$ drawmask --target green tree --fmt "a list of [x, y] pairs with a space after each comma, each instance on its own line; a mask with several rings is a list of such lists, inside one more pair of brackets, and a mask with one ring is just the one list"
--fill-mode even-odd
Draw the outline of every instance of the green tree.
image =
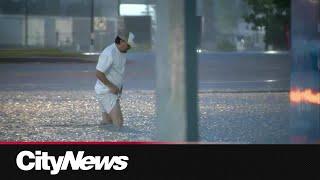
[[289, 48], [288, 42], [289, 38], [290, 16], [291, 12], [290, 11], [290, 0], [245, 0], [251, 10], [244, 16], [245, 22], [253, 24], [253, 30], [257, 30], [259, 26], [260, 27], [264, 27], [266, 32], [264, 42], [265, 40], [266, 48], [271, 45], [276, 49], [280, 50], [284, 50]]

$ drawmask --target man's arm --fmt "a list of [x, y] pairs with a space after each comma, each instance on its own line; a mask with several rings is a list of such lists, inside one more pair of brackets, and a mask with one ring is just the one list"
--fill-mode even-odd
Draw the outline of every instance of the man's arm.
[[98, 70], [96, 70], [96, 76], [102, 83], [108, 87], [109, 87], [110, 91], [114, 94], [118, 94], [120, 91], [120, 89], [107, 79], [104, 73]]

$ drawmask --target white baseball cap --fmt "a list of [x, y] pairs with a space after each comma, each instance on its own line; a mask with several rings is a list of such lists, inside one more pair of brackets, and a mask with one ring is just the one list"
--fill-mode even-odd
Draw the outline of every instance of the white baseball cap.
[[132, 32], [122, 32], [118, 33], [118, 36], [132, 47], [135, 47], [136, 45], [134, 41], [135, 36], [134, 35]]

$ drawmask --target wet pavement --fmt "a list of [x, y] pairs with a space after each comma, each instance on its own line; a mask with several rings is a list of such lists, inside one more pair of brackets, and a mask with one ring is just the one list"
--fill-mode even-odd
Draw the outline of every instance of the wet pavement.
[[[215, 53], [213, 54], [203, 54], [199, 56], [198, 71], [198, 80], [199, 90], [204, 91], [224, 92], [255, 91], [271, 91], [275, 92], [284, 91], [288, 91], [290, 86], [290, 80], [291, 62], [288, 54], [269, 54], [258, 53], [254, 54], [238, 53]], [[11, 90], [21, 89], [26, 90], [75, 90], [79, 89], [86, 90], [91, 90], [95, 82], [95, 70], [96, 62], [71, 63], [70, 61], [61, 62], [61, 59], [56, 62], [51, 58], [47, 60], [37, 61], [30, 63], [28, 59], [25, 63], [0, 63], [0, 89]], [[128, 58], [125, 77], [125, 88], [133, 90], [155, 90], [155, 85], [156, 74], [155, 65], [155, 54], [141, 53], [128, 54]], [[50, 61], [54, 63], [46, 63]]]

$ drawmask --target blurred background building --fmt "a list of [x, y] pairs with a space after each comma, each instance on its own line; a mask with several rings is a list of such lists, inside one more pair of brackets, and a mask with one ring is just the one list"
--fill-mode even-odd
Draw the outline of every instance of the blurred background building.
[[[136, 35], [136, 39], [138, 43], [138, 50], [152, 50], [154, 43], [156, 27], [156, 0], [115, 0], [111, 1], [107, 0], [1, 0], [0, 5], [0, 48], [13, 48], [26, 47], [49, 48], [59, 48], [68, 51], [78, 51], [82, 52], [93, 51], [99, 51], [107, 45], [113, 42], [114, 38], [119, 27], [119, 16], [123, 19], [122, 23], [129, 27]], [[266, 34], [265, 23], [255, 21], [252, 14], [263, 16], [263, 12], [253, 12], [254, 6], [260, 6], [259, 2], [247, 0], [197, 0], [197, 11], [199, 31], [198, 38], [198, 48], [204, 51], [244, 51], [285, 50], [266, 43]], [[271, 37], [284, 40], [285, 34], [279, 31], [278, 35]]]
[[93, 5], [94, 15], [93, 29], [96, 41], [94, 41], [94, 45], [95, 49], [100, 50], [107, 43], [111, 43], [115, 35], [117, 11], [117, 1], [94, 0], [94, 4], [89, 0], [8, 0], [0, 1], [0, 22], [1, 26], [0, 35], [0, 47], [20, 47], [54, 48], [56, 47], [67, 50], [76, 51], [88, 51], [90, 47], [91, 27], [91, 6]]

